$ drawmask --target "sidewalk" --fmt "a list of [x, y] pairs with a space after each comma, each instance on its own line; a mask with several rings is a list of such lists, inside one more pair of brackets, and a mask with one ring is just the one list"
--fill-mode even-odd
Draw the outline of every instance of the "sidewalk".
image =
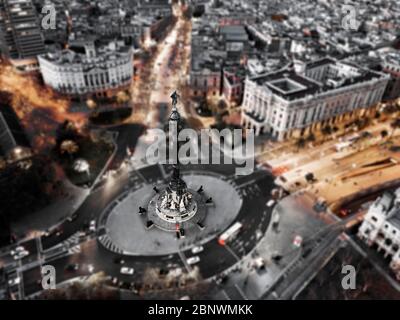
[[[293, 240], [296, 235], [300, 235], [306, 241], [311, 238], [319, 231], [328, 225], [321, 219], [325, 215], [319, 216], [312, 208], [315, 199], [310, 194], [297, 193], [283, 199], [275, 208], [273, 214], [280, 214], [280, 223], [277, 231], [274, 231], [271, 224], [264, 237], [253, 251], [237, 265], [231, 269], [229, 280], [215, 293], [214, 298], [219, 299], [226, 299], [232, 289], [239, 290], [244, 299], [260, 299], [271, 286], [278, 280], [280, 275], [299, 257], [300, 249], [293, 245]], [[257, 270], [253, 265], [256, 258], [262, 258], [265, 263], [265, 270]], [[274, 254], [278, 254], [283, 257], [279, 263], [272, 261], [271, 256]]]

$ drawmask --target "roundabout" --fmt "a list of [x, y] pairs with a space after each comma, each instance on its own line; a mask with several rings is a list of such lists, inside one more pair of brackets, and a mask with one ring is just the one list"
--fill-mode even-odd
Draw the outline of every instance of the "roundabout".
[[[183, 175], [183, 179], [193, 194], [200, 198], [198, 202], [202, 205], [201, 209], [207, 211], [203, 222], [204, 228], [193, 226], [186, 232], [184, 239], [178, 240], [173, 233], [166, 232], [157, 228], [147, 229], [145, 220], [145, 216], [138, 213], [138, 207], [144, 207], [157, 195], [152, 185], [145, 185], [135, 190], [128, 190], [109, 205], [104, 211], [100, 220], [104, 222], [105, 233], [112, 245], [114, 251], [129, 255], [145, 256], [166, 255], [187, 250], [196, 245], [201, 245], [214, 238], [230, 226], [236, 219], [242, 207], [243, 200], [235, 185], [204, 171], [204, 174], [195, 173]], [[205, 192], [200, 195], [196, 192], [202, 186], [207, 186]], [[213, 197], [213, 202], [209, 204], [204, 204], [204, 199]]]

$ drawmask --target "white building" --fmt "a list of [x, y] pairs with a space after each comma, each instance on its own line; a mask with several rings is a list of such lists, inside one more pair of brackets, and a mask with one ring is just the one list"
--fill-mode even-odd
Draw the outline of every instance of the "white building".
[[385, 193], [382, 197], [378, 198], [370, 208], [358, 232], [358, 236], [370, 246], [376, 246], [378, 251], [379, 252], [383, 250], [385, 257], [392, 257], [390, 266], [394, 271], [398, 279], [400, 280], [400, 201], [400, 188], [394, 193]]
[[340, 62], [330, 58], [326, 58], [307, 64], [296, 63], [294, 70], [286, 69], [246, 79], [245, 84], [244, 97], [242, 105], [242, 125], [247, 128], [255, 130], [256, 134], [267, 133], [278, 140], [282, 140], [291, 137], [295, 131], [299, 131], [302, 136], [308, 127], [311, 131], [316, 128], [318, 123], [322, 125], [338, 121], [345, 113], [350, 113], [376, 105], [382, 99], [389, 77], [388, 75], [359, 67], [346, 62]]
[[93, 42], [85, 43], [84, 51], [78, 52], [77, 50], [69, 49], [57, 52], [39, 56], [40, 69], [45, 83], [59, 92], [71, 95], [97, 95], [101, 96], [106, 95], [108, 91], [116, 90], [130, 86], [133, 76], [133, 53], [132, 48], [119, 45], [113, 41], [108, 46], [96, 47]]

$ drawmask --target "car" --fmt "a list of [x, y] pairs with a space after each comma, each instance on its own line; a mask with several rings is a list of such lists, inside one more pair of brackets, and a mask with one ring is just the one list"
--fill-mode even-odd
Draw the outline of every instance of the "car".
[[200, 262], [200, 258], [198, 256], [194, 256], [187, 259], [187, 264], [189, 265], [193, 265], [199, 262]]
[[10, 254], [14, 256], [14, 255], [19, 253], [25, 251], [25, 248], [23, 246], [20, 246], [16, 247], [13, 251], [12, 249], [10, 253], [12, 253]]
[[79, 264], [75, 263], [73, 264], [68, 264], [65, 268], [66, 271], [71, 272], [77, 271], [79, 268]]
[[269, 208], [275, 205], [275, 200], [272, 200], [272, 199], [268, 201], [266, 205], [268, 208]]
[[29, 253], [27, 250], [25, 250], [23, 251], [18, 252], [13, 256], [14, 260], [18, 260], [22, 259], [30, 254]]
[[120, 269], [120, 273], [124, 275], [133, 275], [135, 271], [134, 268], [128, 267], [123, 267]]
[[94, 266], [91, 264], [89, 264], [88, 267], [88, 271], [91, 273], [93, 273], [94, 269]]
[[193, 254], [197, 254], [203, 251], [204, 249], [204, 247], [202, 246], [195, 246], [197, 247], [193, 247], [192, 250], [191, 250]]
[[92, 220], [90, 221], [89, 230], [93, 232], [96, 231], [96, 221], [94, 220]]
[[12, 286], [20, 284], [21, 280], [21, 278], [19, 277], [15, 277], [17, 278], [11, 279], [9, 280], [8, 283], [9, 286]]

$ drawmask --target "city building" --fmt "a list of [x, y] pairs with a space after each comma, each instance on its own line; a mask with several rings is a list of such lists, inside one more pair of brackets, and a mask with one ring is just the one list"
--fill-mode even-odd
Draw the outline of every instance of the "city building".
[[223, 73], [223, 86], [222, 84], [223, 90], [222, 89], [223, 95], [227, 101], [235, 105], [240, 105], [242, 101], [244, 85], [244, 81], [246, 74], [245, 68], [241, 67], [228, 67], [224, 68]]
[[190, 86], [193, 97], [201, 97], [206, 98], [211, 97], [215, 97], [219, 96], [221, 89], [221, 65], [217, 63], [210, 57], [204, 56], [204, 57], [192, 59], [192, 62], [190, 76]]
[[384, 56], [382, 64], [382, 68], [383, 72], [390, 74], [391, 77], [384, 95], [384, 100], [391, 100], [396, 99], [400, 97], [400, 52], [393, 50], [391, 50]]
[[37, 63], [36, 58], [39, 55], [45, 53], [44, 41], [41, 31], [37, 14], [31, 0], [21, 0], [17, 1], [13, 0], [0, 0], [0, 49], [3, 55], [14, 63], [22, 68]]
[[94, 42], [88, 41], [82, 47], [74, 47], [54, 53], [49, 53], [39, 57], [40, 68], [44, 81], [47, 85], [60, 92], [69, 95], [86, 95], [107, 96], [114, 91], [128, 87], [131, 83], [133, 75], [133, 48], [111, 41], [108, 45], [96, 46]]
[[325, 58], [314, 62], [306, 63], [296, 62], [293, 69], [287, 68], [274, 72], [246, 79], [244, 97], [242, 107], [242, 125], [247, 128], [254, 129], [257, 135], [268, 132], [274, 139], [283, 140], [292, 136], [297, 132], [301, 135], [305, 134], [307, 127], [310, 132], [320, 126], [335, 123], [349, 113], [355, 115], [358, 111], [366, 109], [375, 105], [381, 101], [389, 79], [388, 75], [360, 67], [354, 64], [338, 61], [331, 58]]
[[234, 59], [239, 60], [246, 51], [249, 46], [248, 36], [243, 25], [222, 25], [219, 29], [219, 35], [221, 43], [223, 48], [227, 53], [228, 59]]
[[397, 277], [400, 281], [400, 197], [400, 189], [394, 192], [386, 192], [372, 204], [358, 232], [358, 236], [370, 246], [375, 247], [379, 252], [383, 251], [385, 257], [391, 257], [391, 261], [390, 266], [396, 274]]

